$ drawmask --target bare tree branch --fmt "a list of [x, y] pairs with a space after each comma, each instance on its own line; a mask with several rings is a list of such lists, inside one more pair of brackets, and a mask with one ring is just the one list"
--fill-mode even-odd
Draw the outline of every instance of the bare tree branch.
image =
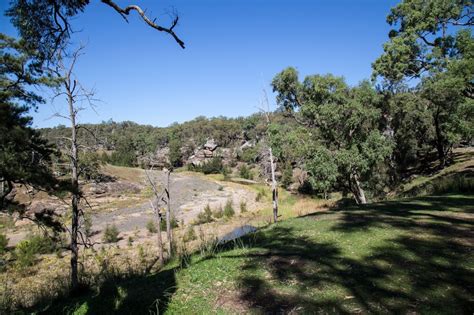
[[114, 2], [110, 0], [101, 0], [103, 3], [108, 5], [114, 9], [128, 22], [128, 16], [132, 10], [136, 11], [140, 15], [144, 22], [148, 24], [151, 27], [161, 32], [165, 32], [169, 34], [173, 37], [180, 47], [184, 49], [185, 45], [183, 41], [178, 37], [174, 31], [175, 26], [177, 25], [179, 20], [179, 16], [175, 16], [170, 27], [168, 28], [159, 25], [155, 23], [156, 19], [151, 20], [146, 14], [146, 13], [140, 6], [136, 5], [130, 5], [124, 8], [122, 8]]

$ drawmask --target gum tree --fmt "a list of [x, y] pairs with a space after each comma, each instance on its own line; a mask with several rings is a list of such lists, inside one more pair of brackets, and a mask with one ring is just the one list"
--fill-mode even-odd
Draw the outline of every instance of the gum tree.
[[391, 142], [387, 140], [378, 128], [381, 117], [381, 111], [376, 107], [381, 98], [367, 81], [362, 82], [359, 86], [352, 88], [347, 85], [343, 78], [330, 75], [317, 75], [307, 76], [303, 82], [298, 81], [298, 72], [293, 68], [287, 68], [276, 76], [272, 83], [274, 91], [277, 92], [277, 103], [299, 123], [308, 132], [311, 143], [306, 149], [305, 160], [305, 167], [312, 177], [313, 186], [322, 186], [325, 193], [336, 185], [344, 190], [351, 191], [358, 205], [367, 203], [365, 189], [377, 165], [384, 162], [391, 152]]

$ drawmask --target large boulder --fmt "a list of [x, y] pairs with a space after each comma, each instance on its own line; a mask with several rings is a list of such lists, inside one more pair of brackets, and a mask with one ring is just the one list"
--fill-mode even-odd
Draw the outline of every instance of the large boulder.
[[211, 151], [214, 151], [218, 146], [218, 145], [215, 141], [214, 139], [208, 139], [204, 145], [204, 149]]

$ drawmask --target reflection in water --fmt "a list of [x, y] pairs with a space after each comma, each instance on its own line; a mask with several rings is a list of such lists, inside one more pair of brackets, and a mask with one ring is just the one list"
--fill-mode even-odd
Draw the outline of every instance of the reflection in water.
[[240, 227], [236, 228], [229, 233], [225, 235], [219, 239], [219, 243], [222, 244], [239, 238], [247, 234], [255, 232], [258, 229], [253, 226], [249, 225], [245, 225]]

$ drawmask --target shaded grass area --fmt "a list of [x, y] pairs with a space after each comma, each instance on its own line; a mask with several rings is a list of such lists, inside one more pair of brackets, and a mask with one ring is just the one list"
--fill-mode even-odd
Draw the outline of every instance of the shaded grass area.
[[427, 169], [415, 169], [411, 171], [416, 176], [410, 181], [402, 185], [398, 188], [397, 195], [407, 197], [414, 196], [438, 194], [453, 193], [463, 193], [474, 194], [474, 151], [470, 150], [464, 150], [458, 149], [453, 155], [453, 162], [448, 166], [440, 170], [436, 163], [429, 163], [421, 165]]
[[280, 222], [247, 237], [236, 243], [216, 248], [204, 254], [195, 254], [154, 274], [110, 281], [97, 291], [75, 299], [55, 301], [46, 313], [104, 314], [153, 313], [183, 314], [196, 313], [226, 313], [247, 312], [261, 314], [272, 313], [392, 313], [465, 314], [474, 312], [472, 293], [474, 289], [474, 195], [444, 195], [385, 202], [362, 207], [353, 207], [322, 212]]

